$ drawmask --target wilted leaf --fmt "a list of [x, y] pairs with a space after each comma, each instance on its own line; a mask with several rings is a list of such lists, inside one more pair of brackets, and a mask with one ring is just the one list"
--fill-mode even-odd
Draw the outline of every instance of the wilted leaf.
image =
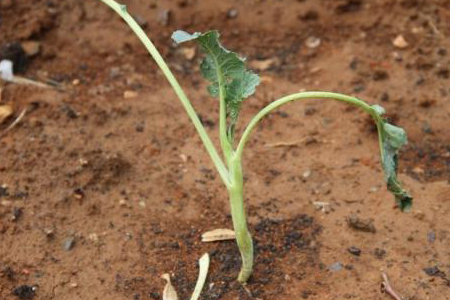
[[230, 240], [235, 239], [235, 233], [233, 230], [227, 229], [213, 229], [215, 230], [208, 231], [202, 234], [202, 242], [211, 242], [225, 240]]
[[174, 288], [171, 283], [170, 276], [170, 275], [166, 273], [161, 276], [161, 277], [167, 281], [167, 283], [164, 289], [163, 294], [163, 300], [178, 300], [178, 297], [176, 292]]
[[13, 110], [11, 106], [9, 105], [0, 105], [0, 124], [7, 118], [13, 114]]
[[232, 140], [235, 127], [243, 99], [254, 93], [256, 87], [259, 83], [259, 76], [250, 71], [246, 70], [244, 63], [245, 59], [241, 58], [233, 52], [226, 49], [220, 44], [218, 31], [211, 31], [204, 33], [198, 33], [191, 34], [178, 30], [173, 33], [172, 38], [176, 43], [181, 43], [193, 40], [197, 41], [200, 45], [203, 51], [207, 55], [201, 64], [201, 70], [204, 77], [212, 83], [208, 88], [208, 90], [212, 96], [217, 97], [222, 89], [227, 111], [227, 117], [229, 118], [228, 131], [230, 140]]
[[384, 109], [380, 106], [371, 106], [380, 117], [378, 128], [380, 131], [382, 159], [382, 164], [385, 175], [388, 190], [394, 194], [397, 204], [401, 210], [406, 211], [411, 208], [413, 199], [403, 188], [397, 177], [397, 157], [398, 151], [403, 145], [407, 144], [407, 137], [405, 131], [401, 128], [390, 124], [381, 118], [381, 114], [384, 113]]

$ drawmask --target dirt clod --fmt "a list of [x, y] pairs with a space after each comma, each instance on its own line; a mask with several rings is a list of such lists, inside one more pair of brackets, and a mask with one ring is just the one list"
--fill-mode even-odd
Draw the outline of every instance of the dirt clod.
[[376, 233], [376, 229], [372, 219], [364, 219], [355, 214], [351, 214], [347, 219], [347, 222], [348, 226], [356, 230], [364, 232]]
[[354, 246], [352, 246], [347, 249], [349, 253], [353, 254], [351, 255], [360, 256], [361, 254], [361, 249]]
[[26, 300], [28, 299], [32, 299], [35, 295], [36, 288], [32, 286], [26, 285], [22, 285], [18, 287], [14, 289], [13, 288], [12, 294], [19, 298], [20, 299]]

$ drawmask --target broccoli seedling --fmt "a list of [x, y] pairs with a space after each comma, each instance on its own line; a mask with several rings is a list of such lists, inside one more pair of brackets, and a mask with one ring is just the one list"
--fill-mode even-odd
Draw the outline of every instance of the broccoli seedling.
[[262, 109], [252, 118], [235, 146], [235, 128], [243, 100], [253, 94], [259, 82], [259, 76], [245, 68], [245, 60], [222, 46], [219, 41], [219, 33], [215, 31], [190, 34], [183, 31], [177, 31], [173, 33], [172, 38], [177, 44], [192, 41], [197, 42], [206, 56], [201, 64], [201, 71], [203, 75], [210, 83], [208, 90], [212, 97], [219, 97], [219, 136], [223, 159], [214, 146], [185, 93], [159, 53], [145, 33], [136, 22], [128, 13], [125, 6], [117, 3], [113, 0], [101, 0], [121, 16], [145, 46], [168, 80], [194, 125], [222, 180], [228, 191], [231, 209], [232, 220], [237, 242], [242, 258], [242, 266], [238, 278], [238, 282], [245, 283], [251, 275], [253, 266], [253, 243], [247, 224], [244, 206], [243, 189], [242, 154], [252, 131], [261, 119], [273, 110], [290, 101], [312, 99], [330, 99], [348, 103], [357, 107], [368, 113], [375, 122], [378, 132], [381, 161], [388, 190], [394, 194], [397, 205], [402, 210], [408, 210], [412, 204], [412, 198], [403, 188], [397, 177], [397, 154], [399, 149], [408, 142], [403, 129], [388, 123], [382, 116], [385, 111], [381, 106], [368, 104], [356, 98], [338, 93], [324, 92], [304, 92], [292, 94], [281, 98], [274, 101]]

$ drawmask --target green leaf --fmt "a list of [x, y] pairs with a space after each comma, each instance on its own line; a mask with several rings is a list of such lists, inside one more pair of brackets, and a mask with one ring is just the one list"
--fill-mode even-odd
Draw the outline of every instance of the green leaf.
[[250, 71], [246, 70], [244, 63], [245, 59], [241, 58], [236, 54], [226, 49], [220, 44], [218, 31], [210, 31], [202, 34], [198, 33], [191, 34], [178, 30], [173, 33], [172, 38], [176, 43], [181, 43], [194, 40], [198, 42], [206, 56], [201, 65], [201, 71], [203, 75], [211, 84], [208, 88], [209, 93], [214, 97], [219, 96], [222, 91], [226, 106], [229, 121], [228, 128], [228, 134], [231, 141], [234, 131], [234, 127], [237, 121], [241, 107], [242, 101], [254, 93], [256, 87], [259, 83], [259, 76]]
[[390, 124], [381, 117], [381, 114], [384, 113], [384, 109], [380, 106], [372, 106], [373, 110], [378, 116], [378, 129], [380, 132], [382, 159], [382, 164], [385, 175], [388, 190], [394, 194], [397, 204], [402, 211], [408, 211], [411, 207], [413, 198], [403, 189], [402, 185], [397, 178], [397, 160], [398, 150], [403, 146], [407, 144], [407, 137], [405, 131], [401, 128]]

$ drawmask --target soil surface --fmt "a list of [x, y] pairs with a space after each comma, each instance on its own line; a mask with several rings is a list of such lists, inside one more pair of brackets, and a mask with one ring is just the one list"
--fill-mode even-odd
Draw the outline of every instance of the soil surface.
[[[368, 116], [355, 108], [331, 101], [314, 100], [288, 104], [265, 118], [255, 131], [244, 154], [245, 194], [250, 229], [255, 239], [256, 267], [245, 289], [235, 281], [241, 263], [235, 242], [201, 243], [201, 233], [216, 228], [232, 228], [226, 191], [195, 130], [168, 83], [135, 36], [113, 12], [97, 0], [0, 0], [0, 58], [14, 59], [16, 75], [50, 84], [52, 88], [3, 82], [0, 104], [12, 107], [14, 114], [0, 123], [0, 299], [161, 299], [165, 282], [159, 275], [168, 272], [181, 299], [189, 299], [197, 277], [197, 261], [205, 251], [211, 254], [211, 268], [201, 299], [378, 299], [392, 299], [381, 291], [381, 272], [385, 272], [397, 293], [407, 300], [450, 299], [450, 95], [450, 0], [335, 0], [205, 1], [187, 0], [165, 1], [123, 0], [156, 45], [184, 87], [216, 144], [218, 101], [209, 97], [198, 69], [202, 55], [191, 43], [177, 48], [169, 38], [176, 28], [192, 32], [219, 29], [223, 45], [247, 57], [249, 65], [260, 74], [262, 82], [255, 95], [244, 102], [239, 131], [259, 109], [281, 96], [302, 90], [334, 91], [354, 95], [370, 103], [384, 106], [391, 121], [407, 130], [410, 144], [401, 151], [399, 177], [415, 199], [411, 213], [402, 213], [395, 207], [393, 197], [386, 190], [379, 159], [377, 135]], [[20, 121], [7, 131], [20, 115]]]

